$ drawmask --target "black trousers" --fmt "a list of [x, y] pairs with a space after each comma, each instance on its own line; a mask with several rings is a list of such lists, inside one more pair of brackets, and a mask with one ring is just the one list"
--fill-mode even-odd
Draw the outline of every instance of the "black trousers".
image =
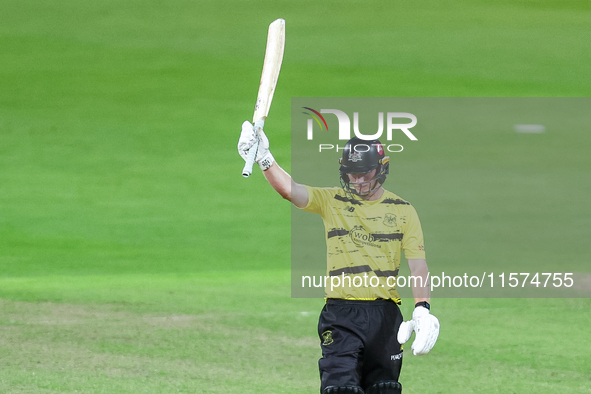
[[380, 300], [368, 301], [356, 300], [328, 299], [320, 315], [318, 330], [321, 341], [322, 357], [319, 361], [319, 365], [321, 380], [321, 391], [330, 386], [358, 386], [365, 390], [375, 384], [384, 381], [398, 381], [402, 364], [402, 347], [396, 340], [398, 329], [403, 320], [400, 310], [397, 304], [391, 300]]

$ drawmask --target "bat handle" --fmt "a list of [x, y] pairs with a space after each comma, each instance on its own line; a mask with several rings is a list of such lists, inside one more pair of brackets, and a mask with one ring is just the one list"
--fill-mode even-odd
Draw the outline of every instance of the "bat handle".
[[247, 178], [248, 177], [252, 174], [252, 171], [258, 149], [259, 140], [257, 138], [255, 143], [254, 144], [249, 150], [247, 157], [246, 162], [242, 171], [242, 173], [243, 177]]

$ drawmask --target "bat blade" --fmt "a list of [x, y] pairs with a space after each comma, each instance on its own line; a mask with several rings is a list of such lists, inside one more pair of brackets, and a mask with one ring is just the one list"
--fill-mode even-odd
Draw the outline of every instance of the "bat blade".
[[[262, 73], [253, 116], [253, 123], [257, 121], [265, 121], [268, 115], [275, 90], [282, 63], [285, 43], [285, 19], [277, 19], [269, 25], [265, 55]], [[242, 173], [245, 178], [251, 175], [258, 147], [257, 142], [250, 150]]]
[[260, 120], [264, 120], [268, 115], [276, 86], [282, 63], [285, 43], [285, 19], [277, 19], [269, 25], [266, 50], [260, 84], [253, 116], [253, 122]]

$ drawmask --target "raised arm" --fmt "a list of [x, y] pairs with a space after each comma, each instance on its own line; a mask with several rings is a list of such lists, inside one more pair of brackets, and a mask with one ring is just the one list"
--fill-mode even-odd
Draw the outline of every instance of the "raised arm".
[[258, 128], [257, 134], [251, 122], [245, 121], [242, 126], [242, 130], [238, 145], [238, 149], [239, 153], [245, 160], [249, 150], [254, 144], [257, 138], [259, 139], [258, 149], [255, 162], [258, 163], [265, 177], [272, 187], [285, 199], [291, 202], [297, 207], [302, 208], [308, 204], [308, 194], [307, 190], [304, 186], [293, 181], [290, 175], [278, 165], [273, 156], [269, 150], [269, 141], [262, 128]]
[[304, 185], [294, 182], [289, 174], [278, 165], [277, 162], [273, 162], [271, 166], [267, 170], [263, 170], [263, 174], [271, 186], [285, 199], [291, 202], [297, 207], [302, 208], [308, 204], [308, 193]]

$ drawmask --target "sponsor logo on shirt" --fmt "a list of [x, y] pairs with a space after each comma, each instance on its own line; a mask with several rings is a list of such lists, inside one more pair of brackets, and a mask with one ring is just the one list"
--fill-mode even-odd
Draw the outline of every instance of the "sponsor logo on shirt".
[[366, 229], [362, 226], [355, 226], [350, 230], [349, 234], [352, 241], [356, 246], [370, 246], [374, 247], [381, 248], [381, 246], [375, 243], [375, 238], [372, 234], [368, 233]]

